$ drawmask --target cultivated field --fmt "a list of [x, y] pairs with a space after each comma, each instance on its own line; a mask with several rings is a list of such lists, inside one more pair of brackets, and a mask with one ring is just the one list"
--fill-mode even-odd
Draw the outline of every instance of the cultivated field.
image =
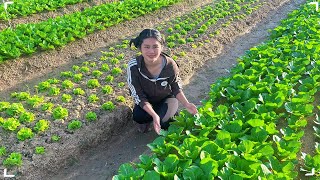
[[[18, 179], [113, 179], [175, 179], [301, 179], [320, 178], [320, 121], [318, 115], [320, 107], [319, 93], [320, 85], [320, 30], [320, 11], [316, 9], [317, 2], [298, 0], [157, 0], [93, 1], [71, 0], [60, 0], [53, 3], [35, 3], [16, 0], [5, 11], [3, 3], [0, 9], [0, 151], [1, 170], [6, 168], [8, 174]], [[179, 63], [186, 96], [199, 107], [199, 114], [196, 118], [183, 110], [169, 129], [158, 136], [153, 132], [142, 134], [137, 133], [131, 118], [132, 101], [126, 85], [126, 63], [140, 52], [128, 45], [129, 40], [143, 29], [152, 27], [160, 30], [166, 38], [166, 51]]]

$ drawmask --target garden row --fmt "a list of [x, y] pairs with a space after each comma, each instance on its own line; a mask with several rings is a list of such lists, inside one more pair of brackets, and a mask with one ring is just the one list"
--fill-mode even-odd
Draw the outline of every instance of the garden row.
[[54, 49], [58, 47], [64, 46], [69, 43], [83, 37], [96, 31], [101, 30], [127, 20], [129, 20], [153, 11], [163, 7], [168, 6], [179, 1], [180, 0], [170, 0], [162, 1], [150, 0], [142, 2], [137, 0], [125, 0], [127, 1], [109, 3], [86, 9], [81, 12], [77, 12], [34, 24], [32, 23], [19, 25], [14, 29], [6, 29], [0, 32], [0, 63], [5, 60], [17, 58], [23, 55], [30, 55], [38, 51]]
[[[103, 55], [97, 60], [86, 61], [79, 65], [74, 65], [70, 71], [66, 71], [61, 73], [60, 77], [49, 79], [40, 83], [28, 92], [15, 92], [11, 94], [12, 102], [0, 102], [0, 108], [3, 143], [1, 150], [1, 158], [5, 167], [9, 167], [20, 166], [23, 159], [31, 160], [26, 154], [43, 153], [48, 143], [59, 143], [66, 133], [72, 133], [85, 125], [90, 126], [91, 123], [99, 119], [100, 111], [111, 111], [118, 105], [125, 103], [125, 99], [123, 91], [125, 77], [122, 70], [126, 68], [126, 60], [135, 55], [132, 50], [128, 45], [128, 39], [123, 41], [109, 48], [108, 52], [102, 52]], [[237, 3], [232, 3], [232, 1], [221, 0], [199, 9], [188, 15], [182, 16], [181, 21], [188, 18], [188, 23], [195, 24], [184, 38], [192, 37], [196, 40], [193, 42], [187, 41], [186, 45], [200, 46], [207, 42], [200, 38], [211, 32], [209, 28], [203, 33], [196, 32], [211, 18], [207, 17], [200, 22], [196, 19], [200, 18], [211, 11], [211, 17], [217, 19], [209, 25], [217, 26], [217, 22], [223, 24], [226, 18], [230, 18], [241, 15], [243, 17], [248, 14], [245, 8], [255, 8], [262, 4], [246, 1], [237, 1]], [[26, 144], [36, 138], [41, 139], [42, 145], [36, 146], [32, 145], [28, 148], [28, 152], [21, 153], [16, 151], [22, 144]], [[176, 19], [162, 27], [164, 32], [168, 37], [173, 31], [167, 29], [173, 29]], [[244, 12], [238, 11], [228, 13], [237, 4]], [[227, 16], [222, 16], [218, 14], [214, 16], [216, 9]], [[181, 44], [177, 43], [172, 49], [178, 48]], [[61, 133], [57, 133], [56, 129], [60, 129]], [[177, 54], [173, 57], [181, 56], [181, 54]]]
[[[306, 119], [314, 119], [319, 125], [319, 120], [316, 114], [319, 105], [315, 104], [315, 95], [320, 89], [320, 61], [319, 24], [320, 14], [307, 3], [298, 10], [292, 12], [282, 24], [271, 32], [270, 40], [258, 46], [254, 47], [239, 59], [239, 64], [232, 69], [229, 77], [221, 78], [212, 86], [208, 98], [199, 109], [199, 115], [194, 117], [185, 111], [181, 112], [166, 132], [161, 130], [161, 136], [148, 145], [152, 151], [153, 155], [141, 155], [138, 163], [126, 163], [122, 165], [114, 179], [124, 179], [128, 178], [139, 179], [212, 179], [216, 177], [223, 179], [295, 179], [299, 173], [295, 170], [298, 163], [298, 157], [302, 144], [301, 139], [304, 134], [304, 127], [309, 123]], [[305, 164], [303, 169], [308, 171], [308, 176], [319, 176], [319, 143], [316, 144], [315, 156], [304, 154]], [[316, 136], [319, 136], [319, 129], [314, 126]]]
[[56, 10], [56, 9], [64, 7], [68, 5], [70, 5], [87, 1], [88, 0], [58, 0], [54, 1], [46, 0], [33, 0], [29, 1], [19, 0], [14, 0], [12, 4], [1, 4], [0, 9], [0, 20], [4, 20], [11, 19], [21, 16], [25, 16], [45, 11], [45, 10], [50, 11]]

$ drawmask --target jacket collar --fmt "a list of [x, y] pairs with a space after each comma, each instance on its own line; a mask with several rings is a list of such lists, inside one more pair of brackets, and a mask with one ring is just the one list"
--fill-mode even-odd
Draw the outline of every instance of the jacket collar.
[[174, 72], [168, 68], [168, 63], [170, 58], [167, 54], [163, 53], [160, 54], [165, 58], [165, 65], [161, 72], [160, 73], [159, 78], [156, 79], [152, 77], [152, 76], [147, 69], [145, 65], [144, 59], [142, 55], [136, 57], [137, 62], [137, 66], [140, 73], [143, 77], [151, 81], [155, 81], [163, 79], [166, 79], [171, 76], [174, 75]]

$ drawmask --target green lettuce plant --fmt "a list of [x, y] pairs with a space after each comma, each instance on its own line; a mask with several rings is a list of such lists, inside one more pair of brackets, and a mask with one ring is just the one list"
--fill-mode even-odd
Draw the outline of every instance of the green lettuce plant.
[[96, 121], [97, 120], [97, 116], [95, 112], [89, 111], [91, 112], [86, 113], [86, 116], [85, 116], [88, 121]]
[[63, 119], [67, 117], [68, 117], [68, 111], [67, 109], [62, 107], [63, 106], [59, 106], [55, 108], [54, 107], [52, 115], [55, 120], [58, 119]]
[[41, 133], [47, 131], [45, 130], [49, 129], [50, 123], [48, 120], [42, 119], [40, 120], [35, 124], [34, 129], [37, 133]]
[[3, 164], [5, 167], [9, 167], [20, 166], [22, 165], [22, 154], [20, 153], [14, 152], [10, 154], [8, 158], [6, 158], [3, 162]]
[[31, 129], [29, 128], [23, 127], [17, 132], [17, 136], [18, 140], [23, 141], [27, 139], [31, 139], [34, 135]]
[[84, 95], [85, 93], [86, 92], [82, 89], [80, 88], [76, 88], [73, 90], [73, 94], [76, 95]]
[[93, 89], [101, 86], [98, 80], [99, 79], [90, 79], [89, 81], [88, 79], [87, 86], [88, 88]]
[[36, 147], [35, 148], [35, 154], [44, 154], [45, 152], [45, 148], [42, 146], [38, 146]]
[[106, 86], [102, 87], [102, 92], [105, 94], [112, 94], [113, 93], [113, 89], [111, 85], [104, 85]]
[[94, 103], [98, 101], [99, 101], [99, 97], [95, 94], [91, 94], [88, 98], [88, 100], [90, 103]]
[[73, 131], [82, 127], [82, 122], [78, 120], [71, 120], [73, 121], [69, 122], [67, 127], [68, 129]]
[[63, 94], [61, 97], [62, 102], [65, 102], [66, 103], [71, 101], [72, 100], [72, 96], [69, 94]]
[[3, 122], [3, 123], [2, 127], [7, 130], [11, 131], [15, 131], [20, 125], [20, 123], [18, 119], [14, 118], [9, 118], [7, 119]]
[[22, 113], [21, 113], [19, 117], [19, 121], [22, 123], [29, 123], [34, 121], [35, 119], [35, 114], [34, 114], [30, 112], [24, 112]]
[[114, 102], [108, 101], [102, 105], [101, 108], [104, 110], [111, 111], [115, 109], [115, 105], [112, 103]]

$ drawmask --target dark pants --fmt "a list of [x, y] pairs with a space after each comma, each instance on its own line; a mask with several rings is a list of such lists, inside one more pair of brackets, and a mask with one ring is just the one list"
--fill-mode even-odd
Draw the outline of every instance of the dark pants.
[[[157, 104], [152, 104], [154, 111], [159, 115], [160, 119], [161, 130], [162, 129], [168, 129], [169, 125], [169, 123], [173, 121], [173, 119], [171, 118], [165, 122], [162, 121], [168, 110], [168, 104], [163, 101]], [[144, 110], [138, 105], [135, 105], [134, 109], [133, 110], [133, 120], [138, 123], [140, 124], [149, 123], [153, 121], [153, 118]]]

